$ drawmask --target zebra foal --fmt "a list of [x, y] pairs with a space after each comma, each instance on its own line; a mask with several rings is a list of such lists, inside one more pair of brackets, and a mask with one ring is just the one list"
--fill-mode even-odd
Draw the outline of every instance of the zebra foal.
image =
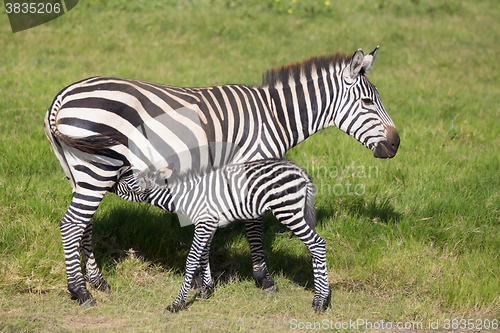
[[[133, 188], [121, 189], [121, 196], [125, 197], [139, 193], [145, 195], [144, 200], [170, 211], [187, 215], [195, 225], [194, 239], [186, 263], [186, 273], [180, 292], [172, 304], [167, 307], [167, 312], [176, 312], [183, 307], [197, 266], [201, 265], [202, 279], [201, 297], [205, 297], [213, 286], [208, 259], [211, 240], [217, 228], [223, 227], [237, 220], [250, 220], [262, 223], [261, 217], [269, 209], [280, 222], [291, 230], [306, 246], [310, 253], [313, 265], [315, 293], [312, 305], [316, 312], [322, 312], [326, 309], [330, 296], [327, 273], [325, 242], [312, 228], [316, 223], [314, 203], [314, 186], [308, 174], [300, 167], [289, 161], [278, 159], [266, 159], [241, 164], [229, 165], [202, 175], [193, 175], [164, 184], [159, 172], [129, 176], [136, 178], [134, 184], [141, 184]], [[165, 186], [168, 192], [166, 196]]]

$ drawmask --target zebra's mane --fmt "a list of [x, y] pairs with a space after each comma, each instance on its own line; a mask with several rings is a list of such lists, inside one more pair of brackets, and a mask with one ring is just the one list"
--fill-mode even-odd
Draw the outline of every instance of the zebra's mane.
[[294, 77], [299, 76], [303, 73], [310, 73], [314, 67], [317, 71], [324, 69], [328, 71], [331, 66], [341, 65], [350, 62], [352, 58], [352, 55], [347, 55], [344, 53], [337, 52], [337, 53], [317, 57], [315, 56], [305, 60], [282, 66], [278, 68], [273, 68], [263, 73], [262, 87], [268, 86], [273, 87], [280, 83], [286, 85], [290, 77]]

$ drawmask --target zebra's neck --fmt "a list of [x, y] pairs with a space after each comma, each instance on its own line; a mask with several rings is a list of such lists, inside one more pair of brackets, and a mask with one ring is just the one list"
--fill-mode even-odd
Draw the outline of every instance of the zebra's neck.
[[274, 73], [278, 78], [267, 78], [271, 83], [262, 87], [268, 96], [269, 107], [278, 124], [278, 130], [282, 132], [286, 142], [285, 150], [288, 150], [318, 131], [327, 127], [335, 125], [336, 105], [340, 101], [341, 90], [340, 77], [342, 70], [345, 66], [344, 62], [324, 63], [324, 59], [315, 58], [306, 63], [301, 63], [282, 68], [278, 74]]

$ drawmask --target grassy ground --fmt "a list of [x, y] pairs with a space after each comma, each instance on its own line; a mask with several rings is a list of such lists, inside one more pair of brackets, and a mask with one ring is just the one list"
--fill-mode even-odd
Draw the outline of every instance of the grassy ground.
[[[12, 35], [5, 12], [0, 13], [0, 268], [0, 331], [207, 331], [294, 331], [316, 321], [324, 327], [360, 319], [374, 323], [422, 323], [422, 331], [439, 319], [439, 329], [445, 329], [446, 319], [500, 319], [500, 172], [500, 67], [497, 56], [500, 51], [500, 8], [495, 0], [477, 2], [442, 0], [323, 2], [319, 1], [194, 0], [158, 2], [86, 1], [58, 20]], [[99, 307], [81, 310], [65, 293], [65, 273], [58, 224], [71, 199], [70, 187], [43, 133], [43, 117], [55, 94], [68, 84], [92, 75], [112, 75], [182, 86], [203, 86], [230, 83], [259, 84], [263, 70], [310, 56], [339, 51], [371, 50], [377, 45], [382, 46], [370, 75], [401, 135], [401, 148], [393, 160], [377, 160], [353, 139], [333, 128], [318, 133], [288, 153], [287, 157], [307, 168], [317, 187], [318, 232], [326, 241], [333, 304], [323, 315], [312, 314], [312, 269], [306, 248], [270, 216], [265, 219], [264, 247], [269, 268], [281, 287], [279, 294], [263, 295], [252, 280], [250, 255], [242, 223], [217, 231], [212, 247], [211, 262], [217, 290], [210, 300], [194, 300], [195, 292], [190, 293], [191, 306], [180, 314], [166, 315], [163, 310], [178, 294], [193, 231], [192, 227], [180, 228], [175, 216], [153, 207], [126, 202], [109, 194], [94, 218], [95, 254], [114, 292], [110, 295], [95, 292]], [[357, 331], [369, 331], [371, 326], [359, 325]]]

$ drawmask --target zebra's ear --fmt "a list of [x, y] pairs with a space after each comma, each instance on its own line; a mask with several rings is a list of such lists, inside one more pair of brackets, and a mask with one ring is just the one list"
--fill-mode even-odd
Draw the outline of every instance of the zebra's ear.
[[358, 49], [354, 54], [351, 61], [350, 66], [350, 74], [351, 78], [355, 78], [358, 75], [362, 75], [368, 73], [372, 66], [379, 48], [379, 46], [377, 46], [374, 51], [369, 54], [364, 56], [362, 49]]
[[377, 46], [374, 51], [364, 57], [362, 66], [361, 66], [363, 74], [364, 73], [368, 73], [370, 70], [375, 60], [375, 58], [379, 48], [379, 46]]
[[351, 78], [353, 79], [358, 75], [362, 68], [364, 60], [364, 54], [362, 50], [363, 49], [358, 49], [354, 54], [351, 60], [349, 73]]

